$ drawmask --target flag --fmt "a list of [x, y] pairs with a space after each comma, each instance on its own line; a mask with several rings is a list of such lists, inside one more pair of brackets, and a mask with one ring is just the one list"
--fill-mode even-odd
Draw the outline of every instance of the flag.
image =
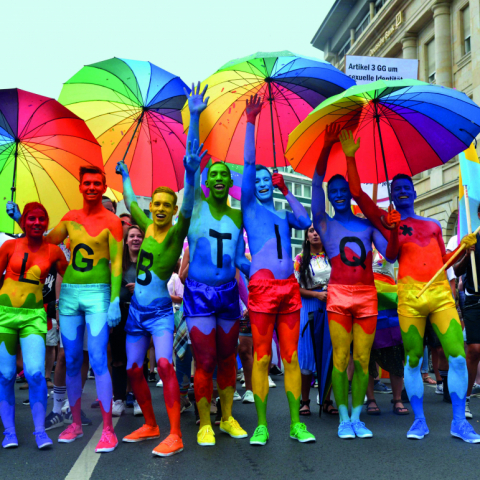
[[460, 241], [468, 232], [464, 190], [464, 186], [468, 186], [468, 192], [472, 231], [480, 226], [480, 221], [477, 214], [480, 201], [480, 162], [473, 142], [469, 148], [459, 154], [459, 165], [460, 169], [459, 176], [459, 211], [458, 240]]

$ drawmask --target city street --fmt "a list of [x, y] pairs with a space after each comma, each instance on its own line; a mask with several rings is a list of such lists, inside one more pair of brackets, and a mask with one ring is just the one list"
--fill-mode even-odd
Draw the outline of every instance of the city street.
[[[421, 441], [406, 440], [405, 434], [413, 421], [413, 414], [403, 417], [392, 415], [391, 394], [378, 394], [377, 399], [382, 415], [378, 417], [363, 415], [363, 419], [373, 431], [374, 439], [339, 440], [337, 436], [337, 417], [323, 415], [318, 419], [318, 407], [315, 403], [317, 389], [312, 389], [313, 416], [305, 418], [308, 429], [318, 437], [316, 444], [299, 444], [288, 437], [288, 409], [283, 387], [283, 376], [274, 376], [278, 388], [269, 390], [269, 422], [270, 440], [266, 447], [251, 447], [247, 439], [235, 440], [222, 433], [215, 427], [216, 447], [202, 448], [196, 444], [196, 428], [193, 409], [182, 414], [182, 426], [185, 449], [182, 453], [169, 458], [154, 457], [150, 454], [157, 440], [134, 444], [120, 443], [115, 452], [101, 455], [93, 453], [100, 434], [101, 415], [99, 410], [89, 408], [95, 397], [94, 380], [88, 380], [84, 397], [84, 410], [93, 421], [93, 426], [84, 428], [84, 437], [71, 444], [59, 444], [55, 441], [62, 428], [48, 431], [55, 443], [50, 451], [38, 451], [34, 442], [30, 409], [22, 404], [28, 393], [16, 390], [16, 421], [20, 448], [0, 451], [0, 479], [5, 480], [29, 479], [106, 480], [136, 480], [170, 478], [218, 479], [224, 478], [247, 479], [356, 479], [393, 478], [426, 479], [437, 475], [443, 479], [478, 478], [477, 462], [480, 445], [469, 445], [450, 436], [451, 406], [442, 402], [442, 396], [435, 395], [433, 387], [425, 387], [425, 407], [430, 435]], [[235, 402], [234, 415], [250, 435], [256, 426], [255, 405]], [[163, 440], [168, 432], [168, 422], [164, 406], [162, 389], [150, 383], [156, 413]], [[143, 417], [133, 417], [132, 409], [128, 409], [128, 413], [115, 421], [118, 440], [143, 424]], [[480, 398], [472, 398], [471, 407], [474, 418], [471, 422], [480, 431]], [[53, 402], [49, 399], [49, 411]]]

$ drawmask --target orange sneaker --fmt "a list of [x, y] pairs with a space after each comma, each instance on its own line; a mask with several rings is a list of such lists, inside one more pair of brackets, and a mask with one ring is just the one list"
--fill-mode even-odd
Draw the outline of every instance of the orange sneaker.
[[152, 452], [155, 455], [163, 457], [167, 457], [179, 453], [183, 450], [183, 444], [182, 440], [180, 436], [176, 434], [170, 434], [167, 438], [158, 445]]
[[145, 424], [143, 426], [123, 438], [123, 442], [130, 443], [134, 443], [152, 439], [159, 438], [160, 436], [160, 430], [158, 426], [159, 425], [153, 426]]

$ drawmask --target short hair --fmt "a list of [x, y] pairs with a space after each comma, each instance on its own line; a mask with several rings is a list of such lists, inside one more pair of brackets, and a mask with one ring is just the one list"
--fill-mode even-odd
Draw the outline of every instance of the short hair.
[[27, 204], [26, 204], [23, 210], [23, 212], [19, 222], [20, 227], [24, 230], [25, 224], [26, 219], [28, 215], [28, 213], [36, 209], [41, 209], [45, 214], [47, 221], [47, 228], [48, 226], [49, 220], [49, 216], [47, 211], [43, 204], [36, 202], [31, 202]]
[[336, 180], [341, 179], [345, 181], [346, 181], [345, 177], [339, 174], [334, 174], [329, 180], [327, 184], [327, 190], [330, 184], [330, 183]]
[[82, 181], [83, 177], [86, 173], [99, 174], [102, 176], [103, 183], [106, 184], [106, 177], [104, 171], [98, 167], [92, 165], [86, 166], [85, 165], [80, 167], [79, 172], [80, 184]]
[[109, 201], [111, 202], [115, 212], [116, 212], [117, 208], [117, 202], [112, 199], [109, 197], [105, 195], [103, 195], [102, 198], [102, 204], [105, 201]]
[[172, 196], [174, 200], [174, 206], [176, 206], [177, 202], [177, 196], [175, 192], [170, 188], [165, 186], [161, 186], [161, 187], [156, 188], [152, 194], [152, 200], [153, 202], [153, 197], [158, 193], [166, 193]]
[[404, 179], [410, 181], [412, 184], [413, 186], [413, 181], [411, 177], [408, 175], [401, 173], [399, 173], [394, 176], [391, 182], [391, 186], [397, 180]]
[[[221, 165], [226, 168], [231, 178], [231, 171], [227, 164], [223, 162], [215, 162], [209, 167], [208, 172], [209, 173], [210, 173], [210, 169], [216, 165]], [[208, 179], [208, 175], [207, 173], [207, 177]]]
[[122, 213], [119, 215], [119, 219], [120, 218], [127, 216], [131, 219], [132, 218], [130, 214], [128, 213], [124, 213], [126, 212]]
[[270, 175], [271, 178], [272, 176], [272, 174], [268, 168], [263, 165], [256, 164], [258, 165], [255, 166], [256, 172], [257, 172], [261, 170], [263, 170], [267, 171]]

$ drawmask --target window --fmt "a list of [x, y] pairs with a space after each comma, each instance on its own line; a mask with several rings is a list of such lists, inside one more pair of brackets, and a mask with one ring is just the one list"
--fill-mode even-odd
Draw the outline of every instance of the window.
[[241, 202], [238, 200], [232, 197], [230, 198], [231, 202], [231, 207], [236, 209], [240, 209], [241, 207]]
[[304, 234], [305, 233], [301, 230], [296, 230], [295, 228], [294, 233], [294, 238], [303, 240]]
[[311, 207], [307, 206], [304, 205], [305, 208], [310, 219], [312, 217], [311, 214]]
[[356, 28], [355, 31], [355, 38], [358, 38], [362, 33], [368, 26], [370, 22], [370, 13], [368, 13], [363, 19], [360, 23]]
[[462, 18], [463, 31], [464, 41], [464, 49], [463, 53], [466, 54], [471, 51], [471, 34], [470, 11], [470, 7], [468, 6], [461, 12]]
[[311, 186], [309, 185], [305, 185], [303, 186], [304, 190], [304, 197], [310, 199], [311, 197]]
[[294, 247], [293, 249], [294, 253], [294, 257], [296, 257], [296, 256], [301, 254], [302, 250], [302, 248], [300, 247]]
[[274, 201], [274, 206], [277, 211], [280, 210], [284, 209], [283, 208], [282, 202], [278, 201]]
[[435, 83], [436, 75], [435, 49], [435, 38], [428, 43], [426, 48], [427, 52], [427, 77], [429, 83]]
[[339, 52], [339, 60], [342, 60], [345, 55], [347, 54], [350, 49], [351, 45], [350, 38], [349, 36], [348, 39], [345, 43], [341, 48]]
[[292, 191], [292, 182], [286, 181], [285, 184], [289, 191]]
[[287, 212], [292, 212], [292, 209], [288, 203], [285, 203], [285, 207], [284, 205], [285, 210], [289, 211]]
[[375, 14], [377, 14], [381, 9], [388, 1], [389, 0], [376, 0], [375, 5]]
[[302, 185], [300, 184], [296, 184], [295, 182], [294, 187], [294, 195], [297, 196], [302, 196]]
[[148, 218], [152, 219], [152, 214], [149, 209], [143, 209], [143, 211], [146, 215]]

